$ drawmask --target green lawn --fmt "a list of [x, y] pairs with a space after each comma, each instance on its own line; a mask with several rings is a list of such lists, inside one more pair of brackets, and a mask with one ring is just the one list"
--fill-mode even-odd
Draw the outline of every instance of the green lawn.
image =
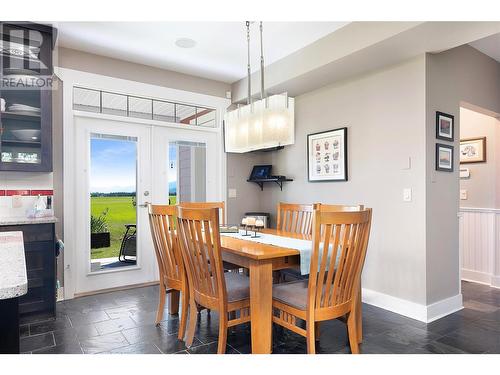
[[[106, 217], [111, 239], [111, 246], [107, 248], [91, 249], [91, 258], [94, 259], [114, 257], [118, 256], [121, 243], [125, 230], [125, 224], [136, 224], [136, 209], [133, 205], [132, 197], [91, 197], [91, 213], [94, 215], [99, 216], [104, 210], [109, 209]], [[175, 196], [170, 197], [171, 204], [175, 204], [176, 200]]]

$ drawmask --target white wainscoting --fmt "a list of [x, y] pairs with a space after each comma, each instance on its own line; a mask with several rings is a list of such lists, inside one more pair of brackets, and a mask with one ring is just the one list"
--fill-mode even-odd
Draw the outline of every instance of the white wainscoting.
[[463, 280], [471, 281], [486, 284], [495, 287], [500, 288], [500, 209], [476, 208], [460, 208], [460, 236], [462, 275]]

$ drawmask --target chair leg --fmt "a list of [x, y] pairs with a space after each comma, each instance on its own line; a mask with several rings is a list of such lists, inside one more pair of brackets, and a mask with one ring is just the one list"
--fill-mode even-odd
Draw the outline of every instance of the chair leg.
[[159, 289], [159, 300], [157, 312], [156, 317], [155, 325], [158, 327], [163, 317], [165, 303], [166, 297], [166, 290], [164, 285], [163, 282], [160, 282]]
[[217, 354], [225, 354], [226, 350], [227, 334], [228, 326], [227, 314], [221, 312], [219, 316], [219, 330], [218, 345], [218, 349]]
[[357, 333], [356, 314], [353, 310], [349, 314], [347, 321], [348, 333], [349, 338], [349, 342], [352, 354], [359, 354], [358, 335]]
[[193, 341], [196, 328], [197, 318], [197, 311], [196, 304], [193, 299], [190, 303], [189, 310], [189, 322], [185, 343], [186, 347], [191, 347]]
[[356, 306], [356, 318], [357, 332], [358, 344], [362, 343], [363, 334], [362, 323], [362, 304], [361, 287], [360, 289]]
[[186, 329], [187, 317], [188, 313], [189, 301], [189, 297], [187, 292], [183, 291], [181, 292], [182, 304], [181, 311], [180, 324], [178, 334], [178, 339], [180, 340], [184, 340], [185, 333]]
[[320, 322], [315, 322], [315, 340], [318, 341], [320, 340]]
[[307, 354], [315, 354], [315, 323], [308, 320], [306, 323], [306, 334], [307, 350]]

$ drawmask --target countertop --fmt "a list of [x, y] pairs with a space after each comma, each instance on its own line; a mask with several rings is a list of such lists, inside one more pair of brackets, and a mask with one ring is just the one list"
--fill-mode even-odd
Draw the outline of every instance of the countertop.
[[16, 232], [0, 232], [0, 300], [12, 298], [21, 296], [27, 293], [27, 277], [25, 255], [23, 239], [23, 234], [20, 230]]
[[51, 223], [55, 223], [58, 221], [56, 217], [52, 216], [48, 216], [50, 217], [29, 218], [21, 217], [0, 217], [0, 226], [16, 225], [37, 224]]

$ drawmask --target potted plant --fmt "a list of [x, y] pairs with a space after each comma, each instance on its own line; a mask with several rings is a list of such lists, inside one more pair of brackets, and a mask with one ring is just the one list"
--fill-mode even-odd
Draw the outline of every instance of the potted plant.
[[91, 215], [90, 219], [91, 237], [91, 248], [93, 249], [109, 247], [110, 245], [110, 233], [108, 228], [106, 215], [107, 215], [109, 209], [107, 207], [99, 216]]

